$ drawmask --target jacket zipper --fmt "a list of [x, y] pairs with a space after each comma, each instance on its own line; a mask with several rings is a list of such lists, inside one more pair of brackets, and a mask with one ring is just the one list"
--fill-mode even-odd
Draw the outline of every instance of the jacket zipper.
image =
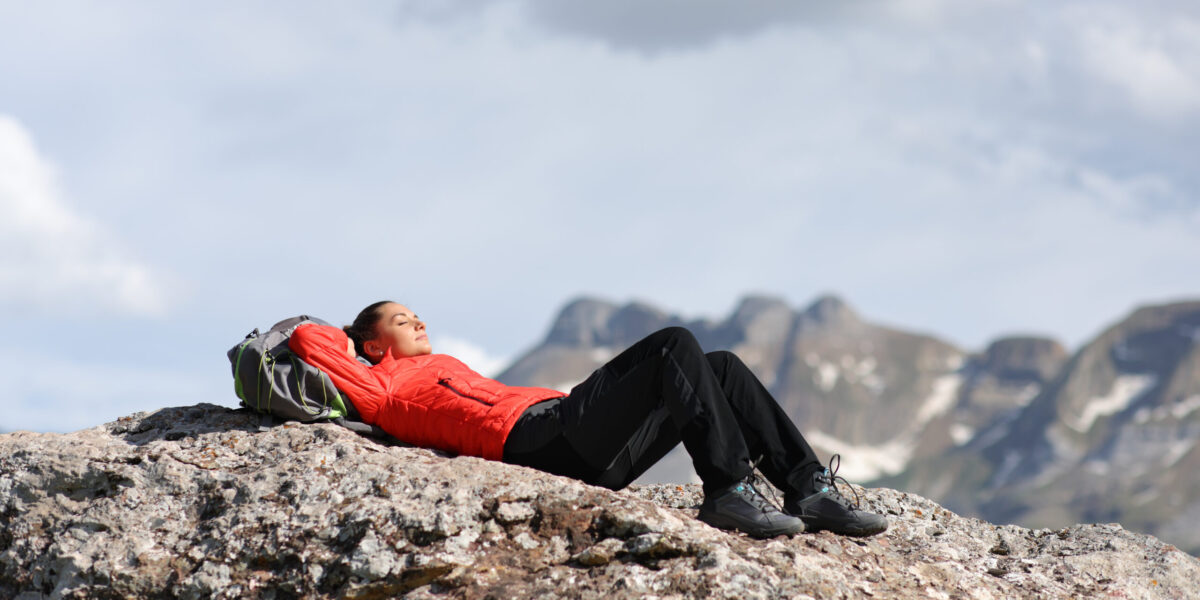
[[447, 378], [437, 380], [439, 383], [459, 396], [470, 399], [488, 406], [494, 406], [494, 404], [482, 399], [465, 393], [452, 386]]

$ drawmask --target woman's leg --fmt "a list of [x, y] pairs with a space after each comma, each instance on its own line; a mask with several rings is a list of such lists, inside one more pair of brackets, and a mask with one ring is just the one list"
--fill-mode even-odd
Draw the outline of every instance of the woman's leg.
[[836, 486], [834, 474], [824, 467], [791, 420], [765, 388], [737, 356], [729, 352], [715, 352], [707, 355], [740, 427], [750, 453], [766, 477], [785, 494], [785, 511], [802, 519], [809, 531], [827, 530], [846, 535], [871, 535], [887, 530], [886, 517], [865, 511], [841, 495]]
[[[686, 446], [707, 489], [722, 487], [745, 477], [749, 471], [745, 466], [752, 457], [773, 484], [782, 490], [809, 493], [812, 473], [822, 468], [815, 454], [783, 410], [756, 377], [735, 354], [723, 350], [702, 355], [707, 366], [695, 364], [701, 352], [692, 335], [683, 328], [671, 328], [650, 335], [596, 371], [557, 406], [553, 416], [544, 408], [526, 417], [510, 437], [529, 437], [532, 430], [542, 432], [529, 441], [510, 440], [507, 448], [511, 461], [617, 489], [625, 487], [656, 463], [688, 435]], [[531, 455], [525, 448], [540, 450]]]
[[682, 440], [704, 485], [705, 499], [699, 518], [719, 527], [737, 529], [762, 537], [795, 533], [804, 529], [804, 524], [769, 507], [753, 489], [739, 483], [750, 474], [749, 457], [761, 458], [760, 468], [785, 494], [787, 512], [802, 518], [811, 530], [825, 529], [853, 535], [869, 535], [887, 529], [886, 518], [860, 510], [838, 494], [832, 474], [820, 464], [814, 452], [779, 405], [740, 359], [728, 352], [703, 353], [692, 334], [683, 328], [669, 328], [650, 335], [612, 360], [571, 391], [570, 396], [531, 407], [514, 428], [505, 444], [505, 460], [617, 489], [628, 485]]
[[562, 400], [550, 400], [530, 407], [514, 427], [505, 443], [503, 462], [531, 467], [613, 489], [623, 489], [680, 443], [681, 437], [663, 403], [644, 413], [645, 406], [634, 407], [638, 410], [625, 410], [614, 401], [606, 411], [591, 422], [591, 426], [611, 432], [611, 441], [623, 443], [615, 452], [610, 446], [588, 448], [576, 441], [583, 451], [577, 451], [564, 435], [567, 421], [562, 410]]
[[571, 390], [571, 394], [561, 401], [564, 439], [598, 471], [596, 482], [611, 487], [622, 487], [635, 479], [680, 441], [684, 443], [707, 492], [730, 486], [750, 475], [749, 453], [734, 415], [707, 358], [691, 333], [684, 328], [674, 327], [656, 332], [624, 351]]
[[813, 492], [812, 475], [823, 468], [817, 456], [790, 418], [753, 373], [735, 353], [717, 350], [706, 355], [746, 442], [749, 454], [769, 481], [782, 491], [807, 495]]
[[506, 440], [504, 460], [619, 489], [629, 484], [680, 441], [684, 443], [703, 482], [705, 497], [697, 517], [716, 527], [741, 530], [757, 537], [796, 534], [806, 528], [800, 518], [782, 513], [763, 498], [747, 480], [750, 474], [749, 452], [739, 424], [712, 365], [691, 333], [682, 328], [668, 328], [648, 336], [604, 365], [562, 399], [536, 405], [524, 413]]

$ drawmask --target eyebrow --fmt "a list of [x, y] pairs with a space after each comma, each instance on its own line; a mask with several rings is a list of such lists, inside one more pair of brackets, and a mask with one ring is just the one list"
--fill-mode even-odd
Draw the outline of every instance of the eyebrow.
[[393, 320], [394, 320], [399, 317], [406, 317], [414, 319], [416, 318], [416, 314], [410, 315], [407, 313], [401, 312], [400, 312], [393, 314], [392, 319]]

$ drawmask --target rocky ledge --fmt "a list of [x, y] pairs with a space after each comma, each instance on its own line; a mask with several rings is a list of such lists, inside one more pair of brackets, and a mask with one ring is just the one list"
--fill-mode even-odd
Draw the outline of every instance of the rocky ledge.
[[762, 541], [714, 529], [694, 519], [701, 492], [696, 486], [643, 486], [615, 492], [520, 467], [383, 443], [330, 424], [284, 424], [261, 431], [255, 416], [211, 404], [134, 414], [102, 426], [67, 434], [12, 433], [0, 436], [0, 595], [21, 598], [181, 597], [185, 598], [410, 597], [638, 597], [949, 598], [1076, 597], [1199, 598], [1200, 561], [1154, 538], [1111, 524], [1074, 526], [1059, 530], [1030, 530], [960, 517], [921, 497], [886, 489], [857, 489], [870, 509], [887, 514], [893, 526], [885, 534], [861, 540], [820, 533]]

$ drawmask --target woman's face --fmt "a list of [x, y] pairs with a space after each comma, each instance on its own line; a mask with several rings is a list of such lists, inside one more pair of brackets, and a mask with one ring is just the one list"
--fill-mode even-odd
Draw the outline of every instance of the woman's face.
[[376, 327], [376, 337], [364, 343], [364, 348], [368, 354], [368, 358], [374, 362], [380, 361], [389, 349], [394, 357], [400, 358], [431, 354], [432, 348], [426, 333], [425, 323], [421, 321], [406, 307], [397, 303], [388, 303], [379, 308], [380, 319]]

